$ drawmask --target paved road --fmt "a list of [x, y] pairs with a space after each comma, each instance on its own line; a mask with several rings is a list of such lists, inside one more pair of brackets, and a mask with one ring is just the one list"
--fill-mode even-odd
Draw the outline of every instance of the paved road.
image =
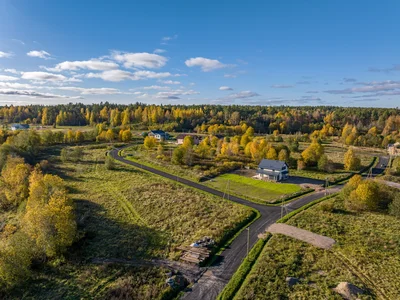
[[[247, 230], [243, 230], [235, 239], [227, 249], [223, 251], [219, 258], [192, 287], [191, 291], [184, 294], [183, 299], [204, 300], [215, 299], [227, 283], [238, 268], [247, 254]], [[281, 207], [257, 204], [236, 196], [230, 195], [229, 200], [254, 208], [259, 211], [261, 216], [250, 227], [249, 238], [250, 250], [257, 241], [259, 233], [264, 233], [266, 228], [277, 221], [281, 216]], [[170, 174], [123, 158], [118, 155], [118, 149], [110, 151], [110, 155], [115, 159], [122, 162], [184, 184], [197, 189], [208, 192], [217, 196], [223, 197], [223, 192], [211, 188]], [[285, 205], [285, 213], [295, 210], [310, 202], [325, 196], [325, 191], [321, 191], [306, 195]], [[372, 173], [375, 176], [385, 171], [380, 166], [388, 164], [388, 157], [380, 157], [376, 168], [373, 168]], [[343, 186], [339, 185], [327, 190], [330, 194], [340, 191]]]

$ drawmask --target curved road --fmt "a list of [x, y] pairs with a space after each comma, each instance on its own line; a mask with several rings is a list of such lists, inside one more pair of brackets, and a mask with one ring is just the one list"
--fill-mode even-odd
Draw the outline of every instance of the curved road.
[[[240, 265], [247, 254], [247, 230], [244, 230], [237, 236], [227, 249], [222, 252], [219, 258], [203, 275], [193, 286], [191, 291], [185, 293], [183, 299], [205, 300], [210, 299], [215, 299], [223, 289]], [[277, 221], [281, 216], [281, 206], [268, 206], [254, 203], [238, 197], [229, 194], [229, 200], [251, 207], [259, 211], [261, 216], [250, 226], [249, 240], [250, 248], [257, 242], [259, 233], [264, 233], [266, 228]], [[115, 159], [119, 161], [181, 183], [186, 185], [218, 196], [223, 197], [224, 193], [203, 185], [135, 162], [123, 158], [118, 155], [119, 149], [110, 150], [110, 155]], [[291, 212], [314, 200], [321, 198], [325, 196], [325, 191], [321, 191], [306, 195], [285, 205], [285, 212]], [[388, 157], [380, 157], [376, 167], [372, 171], [373, 177], [385, 171], [382, 167], [387, 165], [388, 161]], [[331, 194], [339, 191], [343, 186], [336, 186], [327, 190]]]

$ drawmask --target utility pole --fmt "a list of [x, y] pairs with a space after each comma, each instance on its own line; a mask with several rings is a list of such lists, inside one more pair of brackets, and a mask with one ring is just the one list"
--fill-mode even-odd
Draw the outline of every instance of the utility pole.
[[249, 253], [249, 247], [250, 233], [250, 228], [249, 227], [245, 228], [247, 229], [247, 257]]

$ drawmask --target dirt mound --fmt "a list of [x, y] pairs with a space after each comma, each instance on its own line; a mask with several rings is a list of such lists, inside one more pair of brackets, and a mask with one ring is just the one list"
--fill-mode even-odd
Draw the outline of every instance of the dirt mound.
[[364, 292], [363, 290], [352, 284], [347, 282], [340, 282], [334, 290], [336, 292], [341, 295], [344, 299], [349, 300], [355, 300], [359, 294], [363, 294]]

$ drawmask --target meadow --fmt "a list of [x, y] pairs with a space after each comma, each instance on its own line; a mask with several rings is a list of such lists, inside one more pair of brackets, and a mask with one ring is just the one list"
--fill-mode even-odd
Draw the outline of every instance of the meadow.
[[12, 297], [34, 298], [39, 296], [43, 299], [56, 298], [78, 299], [83, 298], [107, 298], [122, 293], [127, 289], [133, 289], [134, 298], [146, 298], [159, 299], [170, 293], [170, 289], [166, 287], [165, 282], [167, 270], [162, 267], [118, 266], [101, 262], [105, 260], [123, 259], [132, 262], [139, 262], [150, 258], [171, 259], [178, 259], [180, 253], [176, 248], [182, 245], [187, 245], [204, 236], [211, 236], [217, 243], [221, 241], [252, 214], [252, 210], [220, 198], [188, 188], [126, 165], [117, 164], [115, 170], [106, 170], [104, 163], [106, 150], [105, 145], [83, 146], [84, 155], [79, 162], [62, 162], [59, 158], [60, 148], [52, 147], [45, 156], [52, 166], [50, 172], [58, 174], [65, 179], [76, 207], [80, 238], [61, 260], [47, 264], [42, 270], [35, 270], [33, 278], [22, 288], [12, 291]]
[[[366, 294], [359, 299], [373, 299], [377, 298], [394, 299], [400, 299], [400, 286], [397, 279], [400, 278], [400, 219], [385, 214], [365, 212], [358, 215], [344, 210], [343, 202], [338, 196], [312, 207], [293, 217], [286, 223], [320, 234], [334, 238], [337, 242], [331, 251], [325, 251], [299, 241], [280, 235], [274, 235], [265, 246], [262, 253], [234, 299], [343, 299], [332, 290], [340, 281], [347, 281], [365, 290]], [[289, 288], [285, 280], [287, 276], [299, 278], [301, 283]], [[333, 212], [328, 212], [321, 209], [326, 202], [333, 202]]]
[[235, 174], [224, 174], [203, 183], [206, 185], [221, 191], [259, 202], [266, 203], [273, 201], [285, 195], [293, 194], [300, 191], [301, 189], [298, 185], [263, 181]]

